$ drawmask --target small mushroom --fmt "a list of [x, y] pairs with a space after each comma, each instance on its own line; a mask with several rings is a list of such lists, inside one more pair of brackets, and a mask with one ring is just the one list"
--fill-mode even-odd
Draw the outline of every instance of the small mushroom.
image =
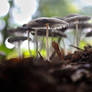
[[86, 22], [92, 18], [88, 16], [76, 15], [78, 16], [69, 17], [65, 17], [64, 20], [70, 24], [68, 25], [74, 24], [76, 28], [76, 31], [74, 31], [74, 34], [76, 34], [76, 40], [75, 40], [77, 48], [79, 45], [79, 34], [80, 34], [78, 30], [79, 27], [78, 26], [79, 23], [83, 23]]
[[14, 29], [9, 29], [6, 31], [10, 34], [14, 34], [16, 36], [23, 36], [24, 34], [24, 33], [28, 32], [28, 40], [27, 38], [28, 42], [28, 48], [30, 56], [31, 56], [30, 43], [30, 31], [32, 31], [32, 29], [28, 30], [28, 27], [27, 29], [24, 27], [19, 27]]
[[[47, 56], [47, 60], [49, 60], [49, 51], [48, 46], [49, 48], [48, 43], [49, 28], [50, 29], [60, 29], [64, 24], [64, 26], [68, 26], [68, 23], [63, 20], [62, 20], [55, 18], [41, 17], [42, 18], [38, 18], [33, 20], [24, 26], [28, 27], [26, 28], [31, 28], [35, 30], [36, 40], [37, 40], [37, 35], [36, 35], [38, 30], [41, 29], [45, 29], [46, 31], [46, 46]], [[37, 42], [38, 41], [36, 41], [36, 42]]]
[[[67, 35], [63, 33], [65, 32], [55, 30], [51, 30], [51, 28], [48, 33], [48, 36], [51, 37], [57, 37], [64, 38], [62, 37], [66, 38], [67, 36]], [[44, 29], [39, 30], [37, 31], [37, 35], [41, 37], [42, 35], [42, 37], [45, 36], [46, 36], [46, 30]], [[34, 31], [32, 34], [33, 35], [35, 35]]]
[[[15, 49], [18, 49], [19, 58], [22, 58], [21, 51], [21, 47], [20, 49], [21, 43], [22, 42], [24, 42], [22, 41], [29, 39], [26, 37], [22, 37], [24, 36], [18, 37], [17, 36], [15, 37], [12, 36], [8, 38], [8, 42], [13, 44], [17, 44], [17, 47], [19, 47]], [[31, 38], [30, 39], [31, 41]]]
[[[85, 29], [92, 28], [92, 24], [88, 23], [84, 23], [86, 22], [82, 23], [78, 23], [78, 29], [80, 30], [78, 30], [80, 34], [78, 34], [79, 36], [79, 43], [80, 41], [80, 37], [81, 39], [82, 33], [83, 31], [81, 30]], [[76, 29], [76, 28], [75, 24], [69, 24], [71, 25], [67, 28], [70, 29]]]

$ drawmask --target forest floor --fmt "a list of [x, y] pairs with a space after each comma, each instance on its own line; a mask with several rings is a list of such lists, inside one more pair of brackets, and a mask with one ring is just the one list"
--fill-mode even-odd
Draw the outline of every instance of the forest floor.
[[49, 92], [92, 92], [92, 48], [91, 46], [87, 46], [83, 49], [85, 50], [80, 49], [74, 52], [75, 53], [69, 53], [68, 55], [64, 55], [66, 56], [60, 54], [59, 51], [56, 51], [57, 55], [50, 58], [50, 61], [45, 60], [41, 55], [39, 58], [37, 58], [32, 57], [20, 59], [16, 58], [13, 58], [9, 60], [3, 60], [0, 65], [0, 89], [4, 91], [1, 92], [6, 92], [6, 90], [12, 92]]

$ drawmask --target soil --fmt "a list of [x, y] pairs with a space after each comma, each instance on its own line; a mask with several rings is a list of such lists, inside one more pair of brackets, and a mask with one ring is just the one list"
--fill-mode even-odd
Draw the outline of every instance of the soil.
[[3, 92], [9, 91], [10, 92], [92, 92], [92, 46], [86, 46], [85, 45], [84, 50], [79, 49], [73, 53], [69, 53], [68, 55], [64, 55], [63, 50], [61, 53], [58, 48], [56, 52], [55, 50], [53, 57], [52, 55], [49, 61], [46, 60], [41, 56], [38, 58], [31, 57], [27, 58], [20, 59], [18, 58], [13, 58], [9, 60], [2, 60], [1, 64], [0, 65], [0, 89]]

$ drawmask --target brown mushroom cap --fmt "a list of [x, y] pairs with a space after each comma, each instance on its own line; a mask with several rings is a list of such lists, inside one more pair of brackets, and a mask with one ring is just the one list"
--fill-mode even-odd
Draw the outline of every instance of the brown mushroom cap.
[[69, 24], [76, 23], [83, 22], [87, 21], [91, 19], [91, 17], [87, 16], [85, 16], [77, 14], [73, 14], [66, 16], [62, 18], [57, 18], [63, 20], [69, 23]]
[[32, 31], [34, 30], [30, 28], [30, 30], [28, 30], [28, 28], [23, 27], [19, 27], [17, 28], [12, 28], [7, 30], [7, 31], [9, 34], [22, 33], [26, 33], [28, 31]]
[[75, 16], [63, 19], [69, 23], [73, 23], [74, 22], [75, 23], [76, 22], [80, 23], [78, 22], [83, 22], [87, 21], [91, 19], [92, 18], [88, 16], [84, 16], [80, 15], [79, 16]]
[[64, 17], [64, 19], [73, 17], [77, 16], [81, 16], [78, 14], [71, 14], [69, 15]]
[[[22, 36], [20, 37], [9, 37], [8, 40], [9, 43], [13, 43], [23, 41], [28, 39], [28, 37], [24, 37]], [[31, 38], [30, 39], [31, 41]]]
[[67, 16], [63, 17], [65, 18], [60, 18], [56, 17], [59, 19], [67, 21], [69, 24], [70, 25], [64, 28], [58, 29], [58, 30], [63, 32], [67, 29], [70, 28], [71, 29], [75, 29], [76, 28], [75, 25], [78, 24], [78, 27], [82, 29], [85, 28], [89, 28], [90, 27], [91, 29], [91, 24], [87, 23], [84, 22], [87, 21], [91, 19], [92, 18], [88, 16], [84, 16], [77, 14], [72, 14]]
[[72, 18], [76, 16], [82, 16], [78, 14], [71, 14], [69, 15], [61, 18], [59, 17], [55, 17], [62, 20], [66, 20]]
[[[88, 23], [84, 23], [86, 22], [82, 23], [78, 23], [78, 29], [81, 29], [92, 28], [92, 24]], [[76, 29], [76, 25], [75, 24], [71, 24], [67, 27], [70, 29]]]
[[[66, 37], [68, 36], [61, 31], [53, 30], [55, 31], [50, 30], [48, 34], [50, 37], [59, 37], [57, 36], [62, 37]], [[40, 36], [46, 36], [46, 30], [44, 29], [40, 29], [42, 30], [37, 30], [37, 35]], [[35, 32], [32, 32], [32, 35], [35, 35]]]
[[87, 37], [92, 37], [92, 31], [91, 31], [87, 33], [86, 36]]
[[64, 26], [68, 26], [68, 23], [63, 20], [62, 20], [55, 18], [41, 17], [42, 18], [38, 18], [33, 20], [27, 24], [24, 25], [25, 27], [35, 29], [46, 29], [46, 24], [49, 24], [49, 27], [52, 28], [56, 28], [56, 25], [58, 25], [62, 27], [64, 24]]
[[67, 27], [63, 28], [65, 27], [58, 29], [56, 30], [58, 31], [65, 32], [69, 27], [68, 25]]

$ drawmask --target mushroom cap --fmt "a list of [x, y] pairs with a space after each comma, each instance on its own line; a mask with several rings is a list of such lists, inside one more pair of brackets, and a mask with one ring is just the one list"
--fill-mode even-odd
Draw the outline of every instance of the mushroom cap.
[[68, 25], [67, 27], [63, 27], [59, 29], [56, 30], [58, 31], [65, 32], [69, 27]]
[[67, 21], [67, 19], [68, 19], [72, 20], [69, 18], [72, 18], [76, 16], [82, 16], [78, 14], [71, 14], [67, 16], [66, 16], [62, 18], [63, 17], [59, 18], [61, 17], [56, 17], [56, 18]]
[[92, 31], [91, 31], [87, 33], [86, 32], [86, 37], [92, 37]]
[[78, 14], [71, 14], [69, 15], [64, 17], [63, 19], [69, 18], [77, 16], [81, 16]]
[[70, 14], [70, 15], [63, 17], [54, 17], [62, 20], [63, 20], [67, 18], [70, 18], [75, 16], [79, 16], [79, 14]]
[[80, 15], [79, 16], [75, 16], [66, 18], [64, 20], [69, 23], [74, 23], [72, 22], [76, 23], [79, 22], [77, 23], [87, 21], [91, 19], [92, 18], [88, 16], [84, 16]]
[[12, 28], [7, 30], [8, 33], [11, 34], [20, 33], [24, 33], [28, 31], [32, 31], [34, 30], [30, 28], [30, 30], [29, 30], [25, 27], [19, 27], [15, 28]]
[[[68, 36], [61, 31], [54, 30], [50, 30], [48, 34], [50, 37], [59, 37], [57, 36], [62, 37], [66, 37]], [[40, 36], [46, 36], [46, 30], [44, 29], [40, 29], [42, 30], [37, 30], [37, 35]], [[35, 35], [35, 32], [33, 32], [32, 35]]]
[[7, 30], [7, 31], [9, 34], [18, 33], [16, 32], [20, 33], [24, 33], [26, 31], [24, 30], [20, 27], [17, 28], [12, 28]]
[[48, 24], [50, 28], [56, 28], [56, 24], [57, 26], [59, 23], [59, 27], [64, 25], [67, 26], [68, 26], [68, 23], [66, 21], [55, 18], [41, 17], [42, 18], [38, 18], [33, 20], [27, 24], [24, 25], [25, 27], [35, 29], [46, 29], [46, 24]]
[[[23, 41], [28, 39], [28, 37], [22, 37], [24, 36], [16, 37], [18, 36], [14, 37], [12, 36], [8, 38], [8, 42], [11, 43], [13, 43]], [[30, 39], [31, 41], [31, 38]]]
[[[82, 23], [78, 23], [78, 29], [81, 29], [92, 28], [92, 24], [88, 23], [84, 23], [86, 22]], [[71, 24], [67, 27], [70, 29], [76, 29], [76, 25], [75, 24]]]

